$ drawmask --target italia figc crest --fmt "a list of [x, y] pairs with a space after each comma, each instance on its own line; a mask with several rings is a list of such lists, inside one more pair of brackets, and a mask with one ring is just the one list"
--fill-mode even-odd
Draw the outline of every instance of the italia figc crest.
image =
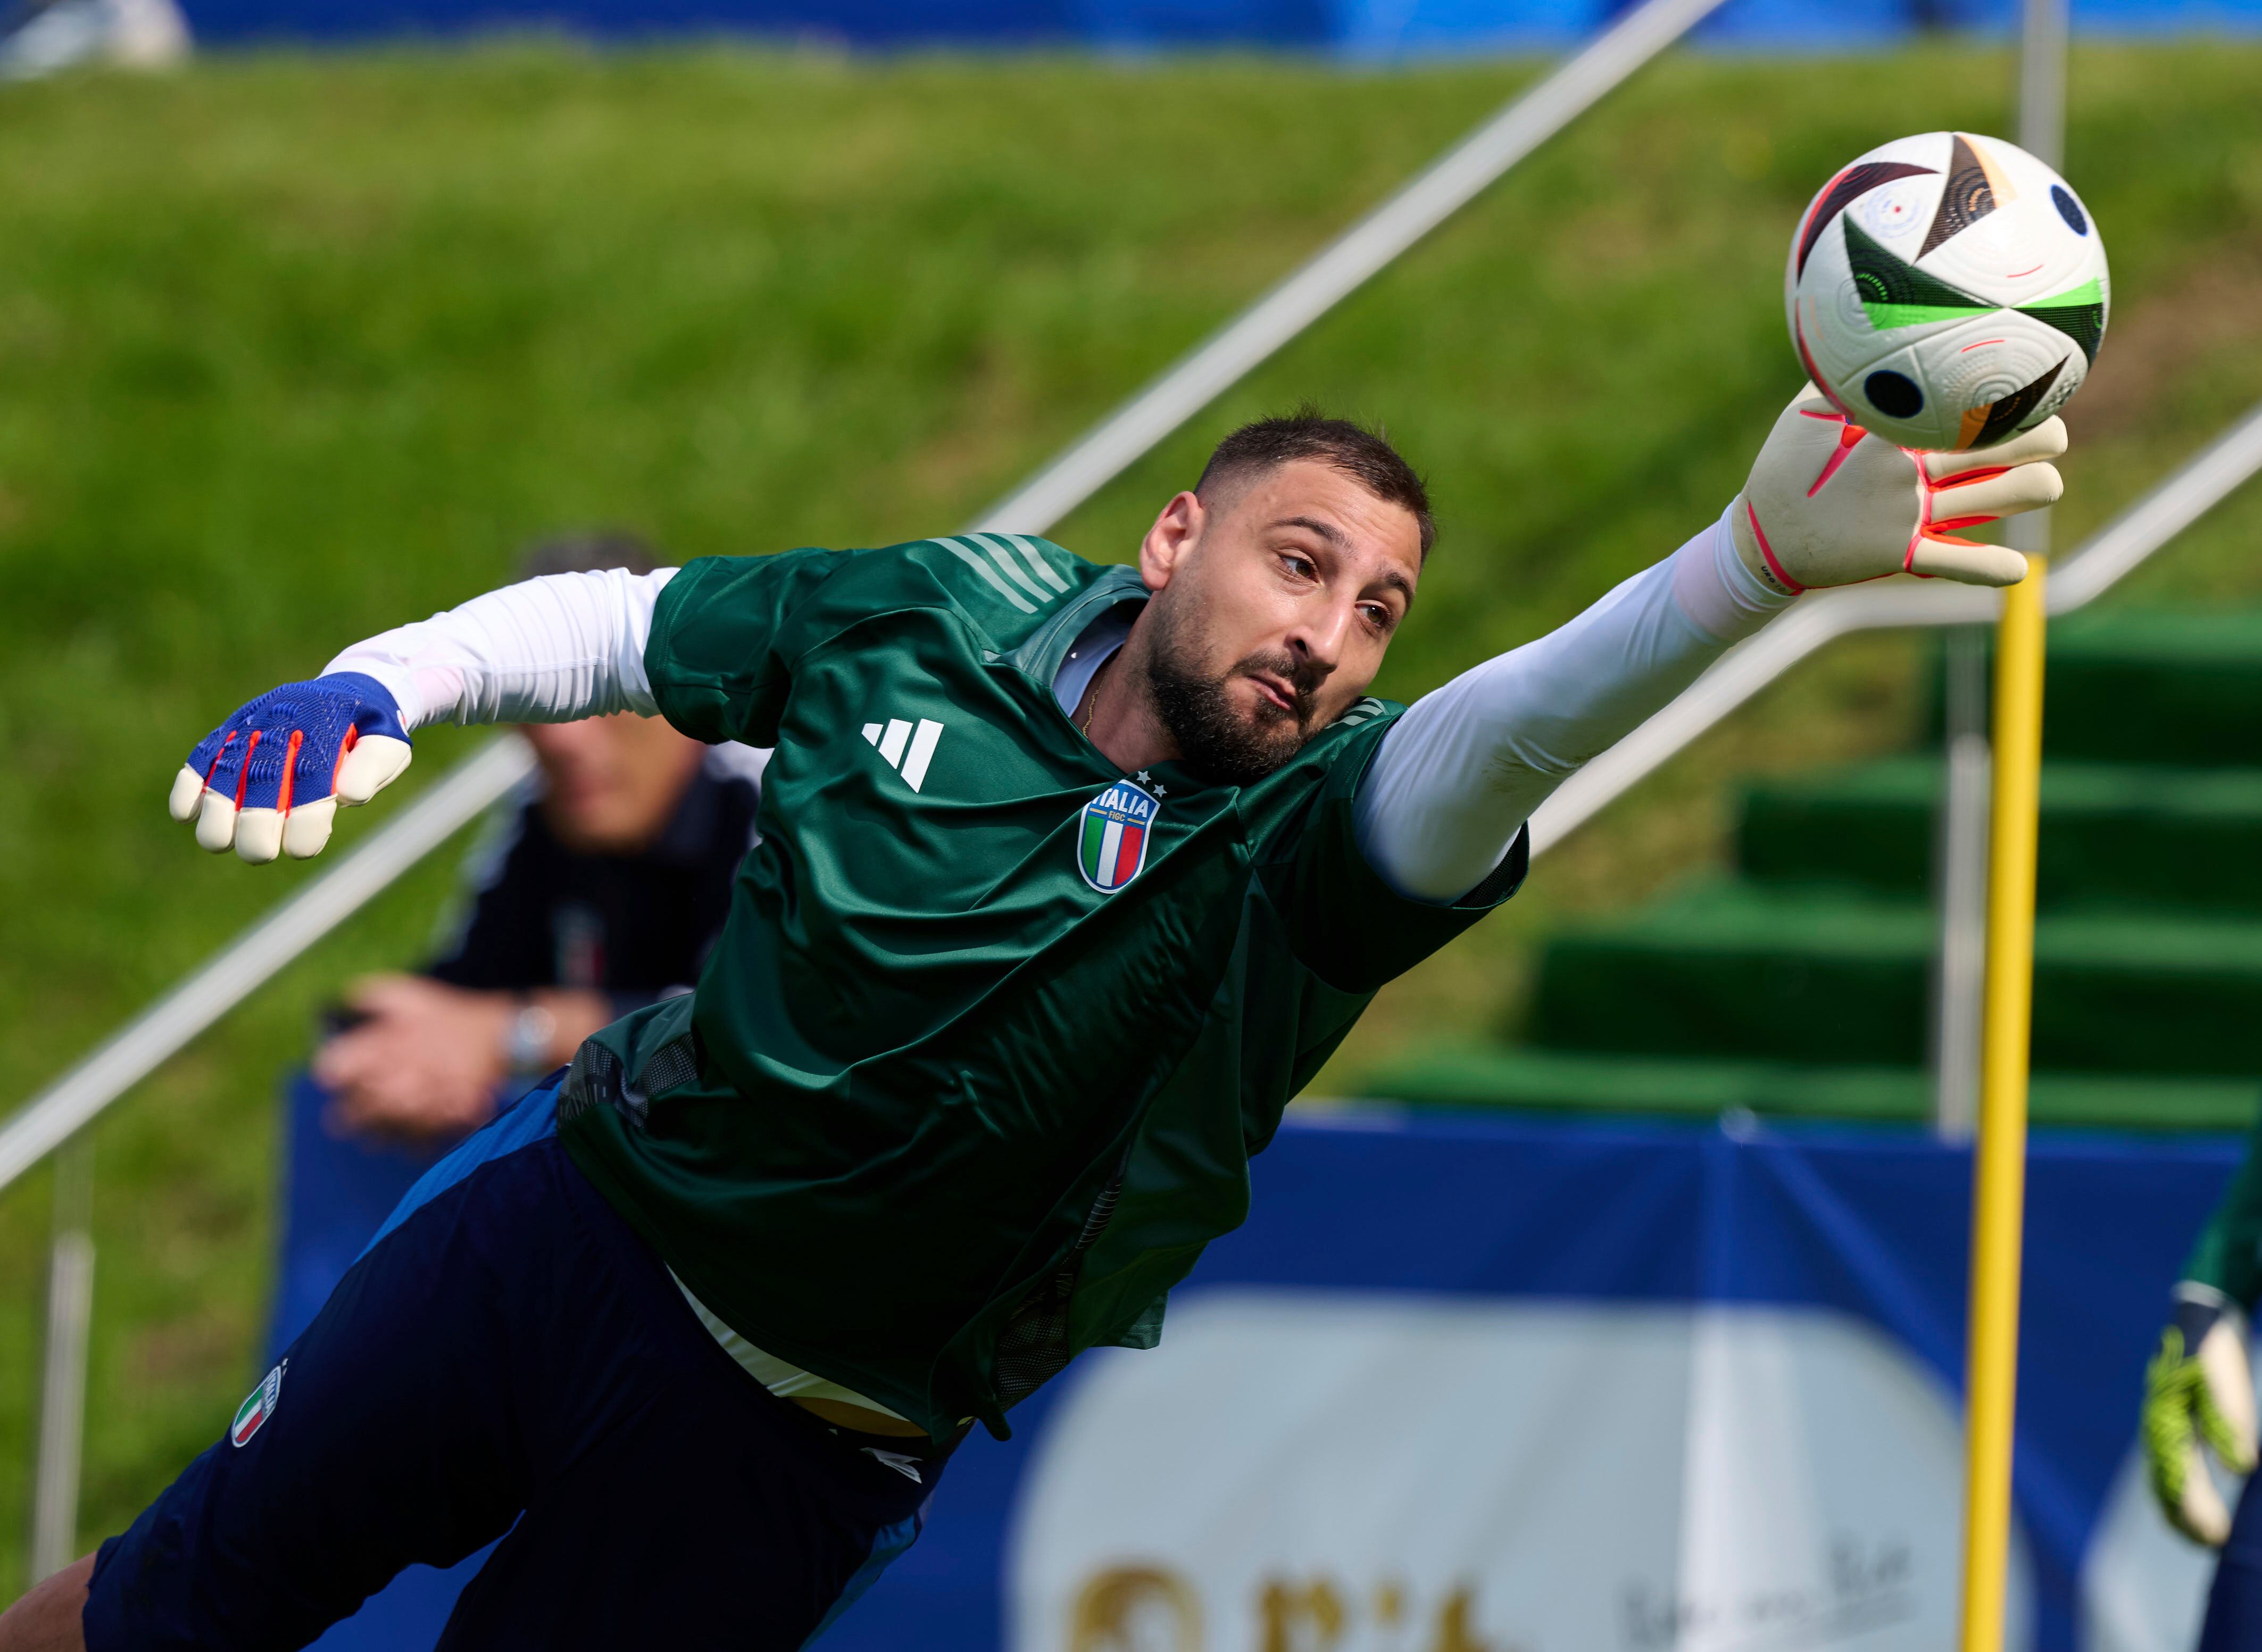
[[287, 1359], [271, 1369], [238, 1410], [231, 1424], [229, 1436], [232, 1444], [238, 1448], [246, 1446], [273, 1414], [279, 1402], [279, 1391], [287, 1365]]
[[1077, 840], [1078, 867], [1085, 881], [1100, 893], [1113, 893], [1131, 881], [1142, 869], [1152, 828], [1161, 805], [1154, 796], [1130, 781], [1118, 781], [1103, 790], [1083, 808]]

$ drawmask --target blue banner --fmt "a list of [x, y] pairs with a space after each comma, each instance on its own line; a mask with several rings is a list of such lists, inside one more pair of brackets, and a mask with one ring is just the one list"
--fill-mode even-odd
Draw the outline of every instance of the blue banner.
[[[938, 1490], [926, 1537], [826, 1638], [826, 1652], [1389, 1652], [1946, 1646], [1956, 1602], [1970, 1155], [1911, 1131], [1591, 1123], [1472, 1115], [1297, 1112], [1303, 1115], [1256, 1164], [1255, 1216], [1174, 1295], [1160, 1348], [1094, 1353], [1015, 1413], [1012, 1441], [969, 1440]], [[2208, 1560], [2170, 1534], [2143, 1493], [2133, 1452], [2142, 1375], [2184, 1252], [2240, 1157], [2236, 1140], [2041, 1135], [2030, 1152], [2018, 1415], [2013, 1640], [2049, 1652], [2128, 1652], [2190, 1645]]]
[[[1591, 35], [1624, 8], [1607, 0], [183, 0], [197, 39], [213, 43], [557, 28], [600, 38], [672, 33], [748, 32], [786, 40], [810, 38], [861, 47], [1088, 44], [1129, 51], [1244, 45], [1327, 52], [1363, 58], [1561, 50]], [[1847, 50], [1945, 27], [2006, 34], [2016, 28], [2015, 0], [1732, 0], [1698, 29], [1696, 39], [1735, 47]], [[2096, 33], [2251, 32], [2262, 27], [2262, 0], [2073, 0], [2074, 27]]]

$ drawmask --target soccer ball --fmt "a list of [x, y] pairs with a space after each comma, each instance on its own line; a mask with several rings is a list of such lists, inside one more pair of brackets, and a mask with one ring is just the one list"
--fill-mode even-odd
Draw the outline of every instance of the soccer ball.
[[1828, 182], [1801, 218], [1786, 266], [1785, 299], [1792, 341], [1813, 383], [1853, 422], [1908, 449], [1956, 450], [1989, 446], [2042, 422], [2063, 406], [2084, 380], [2105, 332], [2110, 289], [2101, 238], [2085, 205], [2052, 170], [2021, 148], [1995, 138], [1941, 131], [1898, 140], [1865, 154]]

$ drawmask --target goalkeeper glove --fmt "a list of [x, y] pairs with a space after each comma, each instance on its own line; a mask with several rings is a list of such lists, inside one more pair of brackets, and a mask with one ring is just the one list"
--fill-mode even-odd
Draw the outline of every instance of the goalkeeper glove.
[[2187, 1283], [2178, 1288], [2176, 1311], [2148, 1368], [2140, 1430], [2151, 1488], [2170, 1525], [2199, 1543], [2220, 1547], [2229, 1536], [2231, 1517], [2204, 1463], [2202, 1444], [2236, 1475], [2253, 1472], [2257, 1451], [2256, 1396], [2246, 1350], [2244, 1317], [2211, 1288]]
[[358, 673], [341, 673], [280, 687], [246, 703], [198, 745], [174, 782], [169, 802], [175, 820], [197, 819], [196, 840], [202, 848], [217, 854], [232, 847], [244, 862], [263, 864], [282, 853], [305, 859], [318, 854], [328, 840], [336, 805], [363, 804], [407, 768], [413, 752], [393, 696], [373, 679]]
[[2015, 585], [2026, 574], [2025, 558], [2015, 550], [1954, 537], [1954, 530], [2051, 504], [2062, 493], [2062, 480], [2049, 461], [2065, 451], [2065, 427], [2055, 417], [1989, 450], [1933, 453], [1903, 449], [1851, 423], [1811, 386], [1780, 415], [1732, 511], [1732, 528], [1740, 557], [1763, 585], [1780, 595], [1870, 580], [1901, 572], [1985, 586]]

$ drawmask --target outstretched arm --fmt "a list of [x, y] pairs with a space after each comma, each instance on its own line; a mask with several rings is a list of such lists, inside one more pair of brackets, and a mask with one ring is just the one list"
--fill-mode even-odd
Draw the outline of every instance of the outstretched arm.
[[1531, 812], [1564, 780], [1672, 699], [1724, 651], [1805, 590], [1908, 573], [1998, 587], [2023, 578], [2025, 563], [2017, 552], [1957, 538], [1954, 530], [2053, 502], [2062, 486], [2048, 459], [2064, 451], [2064, 427], [2056, 418], [1993, 449], [1960, 453], [1913, 454], [1859, 429], [1810, 389], [1780, 415], [1744, 489], [1720, 519], [1663, 562], [1627, 581], [1562, 629], [1476, 667], [1416, 703], [1386, 735], [1357, 797], [1358, 841], [1370, 865], [1404, 896], [1437, 904], [1459, 900], [1498, 866]]
[[169, 804], [176, 819], [196, 819], [198, 843], [216, 854], [232, 848], [248, 862], [313, 856], [327, 844], [338, 804], [363, 804], [407, 767], [413, 730], [435, 723], [564, 722], [627, 710], [648, 715], [656, 711], [643, 659], [659, 595], [676, 570], [666, 569], [644, 576], [619, 570], [550, 576], [515, 585], [348, 648], [314, 680], [285, 685], [248, 703], [198, 744], [174, 782]]
[[678, 570], [667, 568], [640, 575], [618, 569], [543, 577], [499, 589], [424, 621], [400, 627], [347, 648], [326, 667], [326, 674], [354, 671], [373, 678], [393, 695], [409, 729], [440, 723], [566, 722], [629, 710], [647, 717], [656, 711], [643, 657], [659, 595]]
[[1455, 901], [1489, 876], [1532, 811], [1567, 777], [1673, 698], [1731, 644], [1754, 631], [1793, 599], [1768, 591], [1736, 558], [1725, 515], [1668, 559], [1624, 582], [1567, 625], [1464, 674], [1415, 703], [1386, 736], [1357, 797], [1358, 842], [1370, 864], [1402, 895], [1433, 902]]

